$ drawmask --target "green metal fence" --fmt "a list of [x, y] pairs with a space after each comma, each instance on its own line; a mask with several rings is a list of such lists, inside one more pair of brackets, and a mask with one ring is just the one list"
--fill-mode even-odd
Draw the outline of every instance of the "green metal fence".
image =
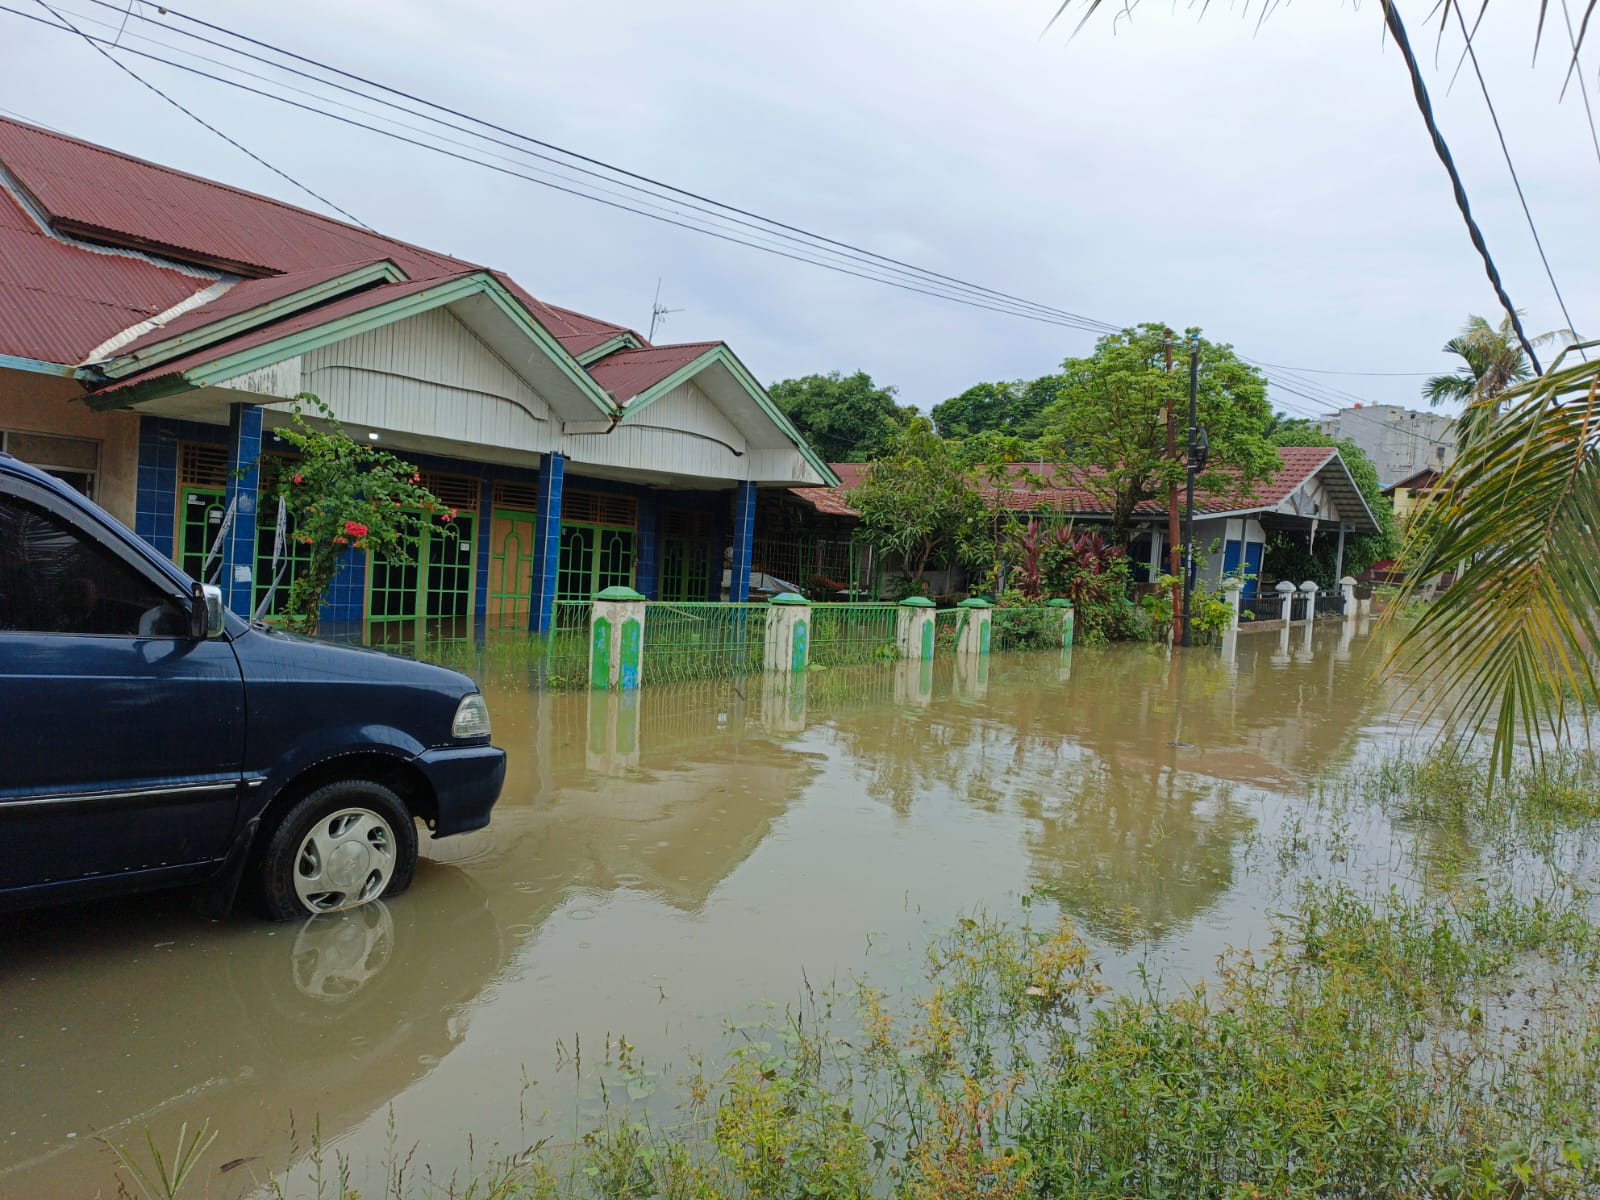
[[809, 660], [812, 665], [827, 667], [894, 661], [899, 657], [896, 645], [898, 606], [891, 604], [862, 603], [813, 604], [809, 637]]
[[544, 641], [544, 674], [545, 686], [558, 689], [582, 689], [589, 685], [589, 653], [591, 602], [584, 600], [555, 600], [551, 628]]
[[956, 646], [959, 631], [967, 610], [955, 609], [945, 609], [935, 612], [935, 642], [936, 652], [940, 651], [953, 652]]
[[740, 676], [762, 671], [768, 609], [765, 604], [691, 603], [652, 602], [645, 607], [641, 686]]

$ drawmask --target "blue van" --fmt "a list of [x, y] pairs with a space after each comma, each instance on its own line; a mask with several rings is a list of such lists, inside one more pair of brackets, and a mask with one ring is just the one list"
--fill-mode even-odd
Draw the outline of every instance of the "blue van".
[[329, 645], [245, 622], [224, 609], [219, 589], [194, 582], [86, 498], [42, 472], [0, 452], [0, 910], [169, 886], [196, 886], [208, 911], [226, 912], [242, 889], [273, 919], [285, 920], [354, 907], [407, 888], [417, 857], [417, 820], [439, 838], [484, 827], [503, 784], [505, 753], [491, 745], [488, 710], [473, 681], [455, 672], [359, 648]]

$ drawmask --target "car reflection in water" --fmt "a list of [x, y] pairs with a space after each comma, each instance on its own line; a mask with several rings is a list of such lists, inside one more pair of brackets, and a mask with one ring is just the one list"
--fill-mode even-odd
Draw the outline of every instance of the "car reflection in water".
[[[499, 929], [478, 883], [458, 868], [423, 861], [413, 891], [395, 900], [274, 929], [249, 920], [202, 925], [169, 897], [146, 897], [111, 906], [57, 910], [19, 919], [4, 939], [7, 981], [1, 1026], [13, 1034], [0, 1042], [0, 1075], [7, 1090], [0, 1127], [0, 1197], [94, 1195], [112, 1178], [113, 1155], [100, 1138], [145, 1154], [146, 1129], [167, 1150], [186, 1122], [191, 1132], [208, 1122], [219, 1138], [204, 1159], [200, 1193], [241, 1196], [289, 1165], [292, 1118], [301, 1154], [315, 1126], [325, 1140], [358, 1123], [448, 1055], [464, 1037], [467, 1009], [503, 962]], [[93, 963], [94, 1003], [60, 1003], [66, 989], [83, 987], [83, 963]]]

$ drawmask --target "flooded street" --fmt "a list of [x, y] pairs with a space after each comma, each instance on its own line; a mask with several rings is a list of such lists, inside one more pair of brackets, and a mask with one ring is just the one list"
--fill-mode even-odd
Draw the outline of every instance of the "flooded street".
[[0, 1197], [115, 1194], [110, 1142], [172, 1144], [182, 1123], [220, 1133], [201, 1168], [210, 1196], [247, 1195], [289, 1168], [302, 1180], [316, 1130], [325, 1150], [350, 1156], [354, 1184], [377, 1193], [391, 1145], [445, 1177], [496, 1145], [503, 1153], [571, 1127], [575, 1113], [594, 1102], [595, 1071], [619, 1036], [636, 1048], [635, 1096], [670, 1091], [696, 1051], [717, 1054], [730, 1030], [815, 983], [867, 974], [884, 986], [917, 976], [926, 939], [977, 908], [1009, 917], [1026, 903], [1062, 905], [1117, 972], [1150, 962], [1188, 978], [1207, 971], [1221, 947], [1262, 937], [1270, 897], [1248, 863], [1306, 796], [1308, 781], [1404, 734], [1373, 671], [1381, 648], [1357, 622], [1240, 637], [1233, 656], [1124, 646], [1059, 655], [998, 656], [974, 670], [880, 667], [816, 672], [793, 690], [755, 678], [707, 689], [552, 695], [488, 685], [496, 742], [510, 752], [509, 782], [489, 831], [425, 846], [413, 888], [395, 901], [295, 928], [242, 917], [210, 924], [172, 895], [7, 917], [0, 939]]

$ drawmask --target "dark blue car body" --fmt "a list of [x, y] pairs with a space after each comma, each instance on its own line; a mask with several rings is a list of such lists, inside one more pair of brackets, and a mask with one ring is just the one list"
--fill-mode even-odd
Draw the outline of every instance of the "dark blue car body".
[[287, 806], [314, 786], [345, 778], [381, 783], [439, 838], [484, 827], [502, 787], [506, 758], [486, 737], [456, 737], [452, 723], [460, 704], [478, 688], [459, 673], [367, 650], [321, 643], [249, 624], [228, 613], [215, 637], [192, 633], [198, 590], [186, 575], [84, 497], [42, 472], [0, 453], [0, 505], [48, 519], [59, 538], [102, 558], [161, 601], [136, 631], [101, 628], [51, 629], [25, 615], [73, 594], [71, 580], [52, 578], [46, 593], [24, 538], [7, 544], [0, 519], [0, 910], [168, 885], [203, 884], [220, 907], [229, 904], [248, 863]]

